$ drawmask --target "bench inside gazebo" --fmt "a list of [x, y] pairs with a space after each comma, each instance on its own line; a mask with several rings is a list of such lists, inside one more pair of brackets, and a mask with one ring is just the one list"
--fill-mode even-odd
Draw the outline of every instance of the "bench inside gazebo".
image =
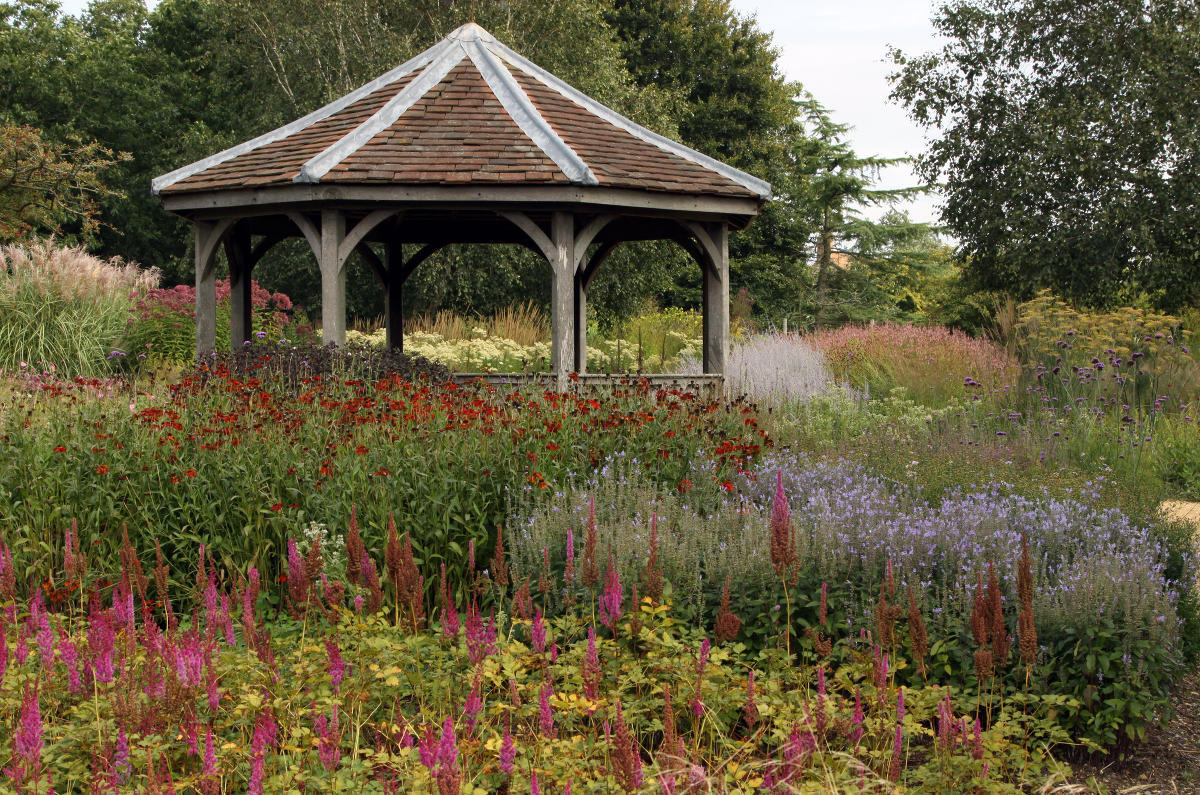
[[404, 282], [423, 261], [450, 244], [521, 244], [546, 259], [551, 277], [551, 374], [562, 387], [571, 373], [586, 374], [587, 291], [594, 275], [616, 246], [628, 241], [673, 240], [689, 252], [703, 270], [703, 371], [717, 378], [725, 373], [729, 341], [728, 232], [746, 227], [770, 196], [769, 184], [635, 124], [533, 64], [472, 23], [459, 28], [438, 44], [364, 86], [294, 122], [153, 180], [152, 188], [167, 209], [194, 223], [195, 243], [197, 355], [211, 353], [215, 345], [215, 266], [218, 247], [224, 246], [231, 271], [231, 340], [236, 348], [251, 336], [250, 278], [255, 263], [280, 240], [302, 236], [312, 248], [320, 268], [322, 340], [327, 344], [345, 344], [346, 262], [355, 251], [368, 262], [385, 288], [387, 345], [402, 349]]

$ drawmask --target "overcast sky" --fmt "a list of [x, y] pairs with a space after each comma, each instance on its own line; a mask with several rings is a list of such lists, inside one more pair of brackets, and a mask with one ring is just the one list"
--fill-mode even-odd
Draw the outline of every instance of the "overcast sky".
[[[772, 33], [781, 54], [781, 65], [787, 79], [800, 82], [831, 111], [835, 120], [851, 125], [850, 138], [855, 151], [864, 155], [898, 156], [918, 153], [923, 147], [923, 131], [911, 122], [900, 108], [889, 102], [887, 49], [890, 44], [910, 53], [924, 52], [937, 45], [930, 22], [934, 0], [844, 0], [834, 3], [805, 0], [731, 0], [740, 13], [755, 15], [761, 28]], [[936, 221], [935, 197], [924, 197], [908, 206], [914, 221]], [[882, 175], [882, 187], [903, 187], [917, 183], [908, 168], [894, 168]], [[87, 0], [63, 0], [64, 11], [77, 14], [87, 6]]]
[[[760, 28], [772, 32], [781, 54], [781, 66], [787, 79], [801, 82], [822, 104], [831, 109], [834, 120], [851, 125], [850, 139], [857, 154], [892, 157], [917, 154], [923, 149], [924, 131], [911, 122], [901, 108], [887, 101], [890, 89], [886, 76], [892, 69], [886, 58], [889, 44], [911, 54], [926, 52], [940, 45], [930, 22], [935, 4], [930, 0], [845, 0], [839, 3], [800, 2], [796, 0], [731, 0], [741, 13], [756, 15]], [[936, 197], [928, 196], [915, 201], [907, 207], [914, 220], [936, 222]], [[904, 187], [918, 183], [909, 169], [900, 167], [886, 171], [881, 180], [883, 187]]]

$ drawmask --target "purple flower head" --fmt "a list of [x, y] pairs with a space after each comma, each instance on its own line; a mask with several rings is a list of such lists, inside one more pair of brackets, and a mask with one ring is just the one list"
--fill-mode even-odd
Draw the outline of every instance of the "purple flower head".
[[553, 737], [555, 732], [553, 716], [549, 699], [553, 693], [551, 685], [547, 682], [541, 687], [539, 703], [539, 726], [544, 737]]
[[502, 773], [509, 774], [513, 773], [516, 753], [516, 749], [513, 738], [510, 732], [506, 729], [502, 742], [499, 754], [499, 759], [500, 769]]
[[482, 708], [481, 689], [481, 675], [479, 670], [477, 670], [472, 687], [464, 704], [464, 711], [463, 720], [467, 728], [467, 734], [472, 733], [476, 727], [478, 714]]
[[615, 633], [616, 624], [622, 614], [623, 590], [616, 567], [611, 555], [609, 563], [604, 590], [600, 600], [600, 617], [601, 623]]
[[536, 612], [531, 625], [531, 645], [536, 653], [541, 654], [545, 652], [546, 648], [546, 631], [540, 607]]
[[850, 739], [852, 746], [856, 748], [864, 733], [864, 723], [865, 717], [862, 705], [861, 692], [856, 689], [855, 696], [855, 706], [851, 722], [851, 726]]
[[334, 692], [338, 693], [346, 671], [346, 666], [336, 642], [333, 638], [328, 638], [325, 643], [327, 651], [328, 661], [328, 672], [330, 676]]
[[127, 782], [131, 771], [130, 752], [127, 735], [123, 727], [119, 726], [114, 756], [114, 769], [116, 770], [118, 783], [123, 784]]
[[211, 726], [206, 729], [205, 748], [202, 773], [204, 777], [210, 779], [216, 777], [218, 772], [217, 767], [217, 762], [215, 753], [214, 738]]

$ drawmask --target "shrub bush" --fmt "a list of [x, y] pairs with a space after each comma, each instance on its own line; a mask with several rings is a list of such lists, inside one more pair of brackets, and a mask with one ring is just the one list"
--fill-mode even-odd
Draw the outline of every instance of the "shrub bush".
[[[194, 361], [196, 348], [195, 319], [195, 288], [188, 285], [179, 285], [172, 288], [154, 288], [138, 300], [123, 339], [125, 350], [131, 357], [144, 358], [149, 365], [166, 364], [186, 365]], [[282, 338], [309, 339], [298, 324], [292, 324], [288, 311], [293, 308], [290, 299], [282, 293], [271, 293], [251, 281], [252, 326], [257, 339], [278, 340]], [[216, 280], [216, 350], [230, 349], [230, 284], [228, 280]]]
[[82, 248], [63, 248], [49, 241], [27, 247], [12, 246], [0, 248], [0, 370], [18, 370], [25, 366], [45, 370], [52, 366], [65, 377], [98, 375], [109, 372], [114, 351], [119, 347], [129, 311], [136, 297], [156, 287], [159, 273], [115, 260], [102, 260], [86, 253]]

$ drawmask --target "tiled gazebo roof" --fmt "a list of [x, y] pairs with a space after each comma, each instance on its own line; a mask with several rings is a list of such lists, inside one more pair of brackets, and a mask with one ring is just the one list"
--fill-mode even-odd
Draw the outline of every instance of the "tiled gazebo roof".
[[152, 190], [165, 195], [272, 187], [298, 183], [328, 185], [582, 186], [761, 200], [770, 197], [769, 184], [657, 134], [608, 109], [506, 47], [473, 22], [459, 28], [434, 47], [336, 101], [281, 128], [155, 179]]

